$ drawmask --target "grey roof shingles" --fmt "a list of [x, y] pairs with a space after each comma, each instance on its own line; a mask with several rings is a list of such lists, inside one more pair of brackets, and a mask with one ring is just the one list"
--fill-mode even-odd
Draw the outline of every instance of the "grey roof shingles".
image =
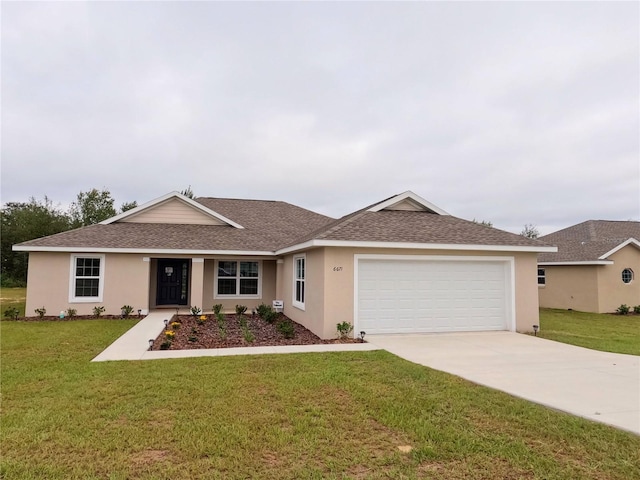
[[597, 261], [605, 254], [629, 239], [633, 238], [640, 241], [640, 222], [628, 221], [589, 220], [539, 238], [548, 243], [555, 244], [558, 248], [558, 253], [540, 253], [537, 260], [542, 263], [553, 262], [590, 262]]
[[284, 202], [210, 198], [197, 198], [197, 202], [243, 226], [241, 230], [230, 226], [208, 225], [129, 223], [98, 224], [22, 243], [21, 246], [37, 247], [92, 248], [121, 248], [141, 250], [150, 250], [247, 251], [273, 252], [287, 246], [295, 245], [314, 239], [352, 241], [471, 245], [485, 245], [539, 247], [552, 245], [447, 215], [442, 215], [426, 212], [402, 211], [389, 211], [369, 212], [368, 207], [336, 220]]

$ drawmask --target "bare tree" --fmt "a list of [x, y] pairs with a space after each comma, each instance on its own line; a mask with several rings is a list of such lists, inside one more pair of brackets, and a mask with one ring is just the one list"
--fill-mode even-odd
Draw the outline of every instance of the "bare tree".
[[540, 235], [540, 233], [534, 224], [525, 224], [524, 228], [523, 229], [520, 234], [521, 235], [525, 237], [533, 239], [537, 239]]

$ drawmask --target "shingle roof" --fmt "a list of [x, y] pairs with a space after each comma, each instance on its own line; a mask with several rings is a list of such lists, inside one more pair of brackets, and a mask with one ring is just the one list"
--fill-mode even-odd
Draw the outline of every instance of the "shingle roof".
[[209, 250], [256, 251], [264, 251], [273, 252], [280, 246], [292, 241], [303, 232], [315, 229], [334, 219], [284, 202], [274, 201], [246, 200], [207, 198], [197, 198], [198, 202], [242, 225], [245, 229], [238, 229], [231, 226], [139, 223], [114, 223], [106, 225], [98, 224], [22, 243], [21, 246], [100, 248]]
[[558, 249], [558, 253], [543, 253], [538, 256], [538, 262], [585, 262], [598, 261], [600, 257], [631, 238], [640, 239], [640, 222], [628, 221], [589, 220], [539, 238], [545, 242], [556, 245]]
[[217, 251], [275, 252], [280, 249], [314, 240], [469, 245], [512, 246], [537, 248], [552, 245], [447, 215], [440, 215], [428, 212], [382, 210], [375, 212], [369, 211], [370, 206], [336, 220], [284, 202], [271, 201], [209, 198], [205, 197], [195, 200], [208, 208], [242, 225], [243, 229], [218, 225], [167, 224], [117, 222], [94, 225], [22, 243], [21, 247], [108, 249]]
[[404, 211], [387, 211], [371, 212], [366, 208], [326, 225], [304, 237], [298, 239], [295, 243], [302, 243], [313, 239], [347, 241], [423, 243], [430, 244], [484, 245], [536, 247], [551, 246], [551, 244], [528, 238], [448, 215], [440, 215], [426, 212]]

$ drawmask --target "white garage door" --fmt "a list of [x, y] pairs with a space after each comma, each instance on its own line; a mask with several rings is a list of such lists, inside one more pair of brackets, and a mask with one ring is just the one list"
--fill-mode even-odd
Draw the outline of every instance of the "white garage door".
[[510, 262], [506, 260], [458, 260], [424, 257], [401, 259], [367, 259], [361, 258], [357, 260], [357, 330], [369, 333], [396, 333], [504, 330], [511, 329], [511, 299]]

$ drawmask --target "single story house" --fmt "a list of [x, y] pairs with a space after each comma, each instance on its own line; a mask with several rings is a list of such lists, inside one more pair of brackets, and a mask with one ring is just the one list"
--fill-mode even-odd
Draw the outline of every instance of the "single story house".
[[51, 313], [75, 307], [79, 314], [90, 314], [95, 306], [105, 306], [107, 313], [118, 313], [125, 303], [144, 313], [154, 309], [200, 307], [209, 312], [214, 304], [223, 304], [225, 311], [233, 311], [237, 303], [251, 308], [280, 299], [284, 304], [284, 313], [322, 338], [336, 337], [336, 324], [345, 321], [354, 324], [354, 332], [389, 333], [497, 330], [530, 331], [538, 321], [537, 253], [556, 251], [554, 246], [455, 217], [410, 191], [399, 194], [336, 220], [284, 202], [213, 198], [191, 199], [174, 192], [97, 224], [15, 245], [13, 250], [29, 252], [27, 312], [43, 306]]
[[640, 222], [632, 221], [614, 221], [590, 220], [539, 238], [546, 243], [557, 245], [559, 251], [541, 253], [538, 258], [538, 278], [540, 306], [549, 308], [570, 309], [581, 311], [602, 313], [613, 312], [623, 303], [631, 306], [640, 305], [640, 281], [636, 277], [640, 272]]

